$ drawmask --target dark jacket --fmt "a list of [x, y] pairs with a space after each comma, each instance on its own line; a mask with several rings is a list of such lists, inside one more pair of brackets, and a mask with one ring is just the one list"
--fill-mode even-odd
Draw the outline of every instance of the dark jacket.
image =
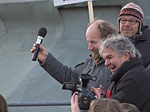
[[140, 52], [142, 56], [143, 64], [145, 67], [146, 68], [150, 63], [150, 57], [149, 59], [150, 53], [150, 49], [149, 51], [150, 47], [150, 28], [148, 26], [144, 26], [143, 28], [142, 35], [138, 35], [138, 34], [134, 36], [129, 38], [131, 41], [139, 51]]
[[85, 62], [79, 64], [74, 68], [73, 69], [69, 67], [64, 65], [60, 62], [53, 56], [49, 53], [45, 62], [42, 64], [41, 65], [49, 74], [59, 82], [62, 84], [65, 82], [79, 82], [79, 76], [82, 74], [87, 74], [98, 77], [96, 81], [90, 81], [89, 83], [89, 87], [93, 87], [91, 86], [98, 87], [101, 83], [106, 89], [108, 86], [108, 81], [110, 77], [111, 73], [106, 67], [104, 64], [104, 60], [101, 60], [97, 67], [96, 65], [92, 59], [91, 57], [87, 58]]
[[115, 72], [114, 73], [111, 78], [110, 83], [111, 81], [109, 88], [107, 89], [112, 91], [110, 97], [118, 100], [123, 103], [130, 103], [136, 105], [138, 109], [142, 112], [150, 112], [150, 78], [145, 69], [143, 65], [141, 65], [141, 61], [142, 60], [134, 58], [136, 59], [131, 59], [131, 60], [126, 62]]

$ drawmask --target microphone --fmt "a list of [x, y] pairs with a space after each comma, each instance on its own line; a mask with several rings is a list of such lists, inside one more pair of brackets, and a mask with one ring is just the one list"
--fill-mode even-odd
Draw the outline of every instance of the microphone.
[[41, 45], [44, 38], [47, 33], [47, 29], [43, 27], [41, 28], [40, 29], [38, 33], [38, 37], [36, 42], [37, 46], [36, 44], [36, 50], [34, 52], [32, 59], [32, 61], [36, 61], [38, 53], [40, 48], [39, 49], [40, 43]]

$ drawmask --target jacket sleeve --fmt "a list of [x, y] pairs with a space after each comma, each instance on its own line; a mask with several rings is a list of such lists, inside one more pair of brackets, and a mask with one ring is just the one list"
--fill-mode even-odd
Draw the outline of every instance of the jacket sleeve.
[[64, 65], [59, 61], [52, 55], [49, 53], [47, 57], [47, 58], [44, 63], [41, 64], [42, 67], [55, 79], [62, 84], [65, 82], [71, 82], [69, 81], [74, 82], [78, 82], [78, 78], [80, 74], [81, 73], [83, 68], [83, 64], [81, 64], [75, 68], [73, 69], [69, 67]]

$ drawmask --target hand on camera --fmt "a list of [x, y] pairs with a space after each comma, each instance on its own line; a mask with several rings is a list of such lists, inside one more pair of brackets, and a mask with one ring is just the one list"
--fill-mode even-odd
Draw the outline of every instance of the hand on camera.
[[80, 112], [80, 110], [78, 102], [78, 95], [77, 94], [79, 93], [75, 92], [72, 96], [71, 101], [71, 108], [72, 112]]
[[101, 85], [100, 84], [99, 88], [92, 87], [91, 90], [94, 94], [95, 93], [96, 98], [100, 99], [102, 96], [103, 95], [105, 94], [105, 88]]

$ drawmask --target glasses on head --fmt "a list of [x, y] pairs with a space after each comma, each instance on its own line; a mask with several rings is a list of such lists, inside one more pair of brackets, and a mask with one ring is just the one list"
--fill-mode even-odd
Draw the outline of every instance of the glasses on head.
[[124, 18], [121, 18], [120, 21], [121, 24], [126, 24], [127, 20], [130, 25], [135, 25], [138, 21], [135, 19], [130, 19], [128, 20]]

